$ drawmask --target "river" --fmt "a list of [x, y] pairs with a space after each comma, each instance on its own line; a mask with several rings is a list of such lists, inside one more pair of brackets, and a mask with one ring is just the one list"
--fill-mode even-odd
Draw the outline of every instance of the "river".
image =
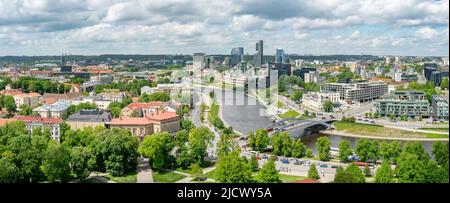
[[[272, 119], [265, 111], [265, 106], [258, 102], [255, 98], [247, 96], [243, 92], [237, 91], [214, 89], [216, 99], [222, 107], [222, 115], [224, 122], [231, 126], [236, 130], [242, 133], [247, 134], [258, 129], [266, 127], [272, 123]], [[313, 149], [314, 153], [316, 153], [316, 141], [318, 137], [327, 136], [330, 140], [333, 147], [338, 147], [340, 140], [346, 140], [350, 142], [353, 149], [360, 138], [352, 137], [346, 137], [335, 135], [330, 135], [314, 134], [302, 138], [302, 142], [309, 148]], [[421, 141], [426, 151], [431, 154], [432, 146], [435, 141]], [[203, 92], [207, 94], [213, 89], [210, 88], [203, 88]], [[384, 141], [390, 142], [390, 140], [379, 140], [379, 142]], [[196, 87], [196, 91], [200, 91], [200, 89]], [[405, 143], [407, 141], [400, 141], [401, 143]]]

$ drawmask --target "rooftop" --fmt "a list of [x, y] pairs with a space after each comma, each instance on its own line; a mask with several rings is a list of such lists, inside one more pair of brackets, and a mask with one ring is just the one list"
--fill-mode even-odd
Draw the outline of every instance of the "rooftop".
[[36, 108], [32, 111], [62, 111], [68, 109], [70, 106], [70, 104], [66, 102], [62, 101], [58, 101], [58, 102], [51, 104], [46, 104], [42, 106]]
[[109, 122], [112, 120], [112, 116], [111, 113], [101, 110], [96, 109], [94, 110], [85, 110], [86, 109], [79, 111], [79, 112], [68, 117], [67, 121], [74, 121], [93, 122]]
[[153, 122], [148, 119], [149, 118], [142, 117], [138, 117], [140, 118], [115, 118], [111, 120], [111, 125], [149, 125], [153, 123]]
[[132, 110], [136, 110], [145, 108], [158, 107], [165, 105], [164, 104], [164, 102], [158, 101], [154, 101], [147, 103], [135, 102], [131, 103], [126, 107]]
[[19, 120], [17, 121], [22, 121], [28, 123], [36, 123], [53, 124], [59, 124], [63, 122], [63, 119], [59, 118], [43, 118], [35, 116], [16, 116], [15, 119]]

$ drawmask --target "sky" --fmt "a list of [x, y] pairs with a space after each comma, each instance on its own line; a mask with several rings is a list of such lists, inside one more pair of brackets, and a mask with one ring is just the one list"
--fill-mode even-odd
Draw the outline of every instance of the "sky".
[[58, 55], [62, 53], [88, 55], [111, 54], [191, 54], [197, 52], [212, 54], [229, 54], [233, 47], [244, 47], [245, 53], [255, 54], [255, 43], [259, 40], [264, 40], [264, 55], [275, 54], [275, 48], [282, 48], [287, 54], [312, 54], [317, 55], [340, 54], [405, 55], [416, 56], [449, 56], [449, 0], [127, 0], [0, 0], [0, 56], [11, 55]]

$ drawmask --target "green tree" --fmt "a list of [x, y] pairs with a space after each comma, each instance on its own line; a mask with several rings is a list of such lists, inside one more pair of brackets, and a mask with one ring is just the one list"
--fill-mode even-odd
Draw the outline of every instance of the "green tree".
[[445, 142], [447, 143], [445, 144], [442, 142], [435, 142], [434, 144], [433, 142], [432, 152], [435, 158], [436, 162], [440, 165], [442, 165], [448, 162], [449, 160], [449, 142]]
[[25, 104], [23, 104], [19, 107], [20, 111], [17, 113], [20, 115], [26, 116], [34, 114], [33, 113], [32, 108]]
[[283, 132], [279, 133], [276, 133], [276, 134], [272, 136], [272, 139], [273, 153], [276, 155], [290, 156], [291, 152], [291, 148], [292, 140], [287, 132]]
[[383, 141], [382, 143], [381, 141], [379, 153], [383, 160], [384, 161], [390, 162], [394, 162], [395, 163], [397, 158], [403, 150], [402, 147], [401, 143], [397, 141], [387, 142]]
[[448, 178], [445, 174], [444, 168], [440, 167], [434, 160], [430, 160], [426, 163], [425, 168], [425, 183], [444, 183], [448, 182]]
[[94, 140], [90, 143], [93, 153], [96, 158], [95, 171], [105, 171], [109, 173], [113, 176], [123, 176], [127, 172], [136, 169], [137, 163], [139, 140], [137, 137], [132, 135], [128, 130], [116, 128], [104, 130], [96, 133]]
[[339, 144], [339, 160], [342, 162], [347, 162], [350, 155], [352, 155], [353, 151], [351, 148], [350, 143], [350, 142], [346, 140], [341, 140]]
[[303, 95], [304, 94], [300, 91], [299, 90], [295, 90], [293, 94], [291, 95], [291, 99], [295, 101], [297, 101], [301, 99]]
[[326, 100], [323, 106], [324, 111], [327, 112], [332, 112], [333, 110], [333, 103], [331, 101], [327, 100], [327, 102]]
[[193, 175], [194, 179], [194, 180], [198, 180], [202, 178], [203, 178], [203, 171], [201, 167], [197, 164], [192, 164], [190, 168], [191, 168], [191, 174]]
[[189, 149], [188, 146], [184, 145], [178, 146], [176, 154], [176, 163], [178, 167], [182, 167], [182, 169], [186, 169], [190, 166], [191, 166], [193, 162], [191, 157], [189, 153]]
[[360, 139], [357, 144], [356, 147], [356, 151], [357, 155], [361, 158], [362, 161], [366, 162], [370, 160], [372, 161], [376, 161], [378, 157], [379, 145], [377, 141], [374, 141], [372, 142], [366, 139]]
[[387, 162], [383, 162], [381, 166], [377, 169], [375, 176], [375, 183], [393, 183], [394, 181], [394, 174], [390, 164]]
[[280, 183], [281, 181], [279, 177], [278, 171], [276, 169], [275, 164], [273, 159], [269, 159], [267, 163], [263, 165], [263, 166], [256, 177], [256, 180], [260, 183]]
[[292, 157], [301, 158], [305, 156], [306, 152], [306, 145], [303, 144], [300, 139], [294, 140], [292, 138], [292, 140], [291, 155]]
[[313, 150], [311, 148], [307, 148], [305, 154], [306, 157], [313, 157]]
[[51, 141], [49, 144], [44, 156], [41, 167], [41, 169], [46, 176], [49, 181], [54, 182], [65, 182], [69, 180], [71, 172], [70, 163], [71, 159], [70, 155], [70, 151], [65, 146], [55, 142]]
[[366, 165], [364, 168], [364, 175], [368, 177], [372, 176], [372, 173], [369, 167], [369, 166]]
[[73, 173], [81, 180], [83, 180], [90, 175], [90, 174], [95, 163], [95, 159], [92, 152], [89, 148], [85, 147], [77, 147], [79, 146], [72, 148], [71, 153], [71, 160], [70, 164], [72, 168]]
[[9, 159], [5, 157], [1, 157], [3, 158], [0, 158], [0, 183], [15, 183], [19, 181], [20, 177], [20, 171], [18, 167]]
[[441, 82], [440, 87], [443, 89], [449, 89], [449, 79], [447, 78], [443, 78]]
[[429, 154], [425, 151], [425, 149], [420, 141], [416, 141], [412, 142], [407, 142], [403, 151], [412, 154], [417, 155], [417, 158], [425, 163], [428, 162], [428, 161], [430, 158]]
[[318, 180], [320, 179], [320, 176], [318, 172], [315, 164], [312, 164], [309, 168], [308, 172], [308, 176], [307, 177], [311, 179]]
[[169, 166], [170, 152], [174, 148], [174, 143], [170, 134], [166, 132], [163, 133], [155, 134], [145, 137], [141, 145], [138, 149], [138, 152], [145, 157], [149, 159], [149, 163], [152, 168], [157, 169], [161, 169], [161, 168]]
[[325, 161], [329, 159], [329, 155], [330, 151], [331, 143], [328, 137], [321, 137], [319, 138], [318, 138], [316, 143], [317, 147], [318, 154], [319, 158], [321, 161]]
[[252, 155], [250, 159], [250, 163], [249, 161], [251, 168], [252, 172], [258, 171], [259, 167], [258, 160], [257, 160], [255, 155]]
[[255, 133], [251, 132], [249, 135], [249, 144], [252, 148], [253, 150], [257, 151], [261, 151], [265, 149], [266, 149], [270, 142], [270, 138], [268, 135], [267, 131], [263, 129], [259, 129], [255, 131], [257, 132]]
[[219, 156], [217, 164], [216, 171], [217, 181], [221, 183], [248, 183], [252, 181], [252, 175], [251, 168], [247, 162], [242, 160], [239, 156], [239, 151], [233, 151], [226, 155]]
[[3, 107], [5, 107], [6, 108], [8, 112], [16, 112], [16, 110], [17, 108], [13, 97], [8, 95], [4, 95], [6, 96], [3, 99]]
[[348, 169], [343, 169], [342, 167], [338, 167], [338, 168], [336, 171], [336, 173], [334, 181], [336, 183], [364, 183], [365, 181], [364, 175], [357, 165], [353, 164], [351, 164], [346, 168]]
[[170, 95], [166, 93], [162, 92], [157, 92], [153, 93], [149, 95], [148, 94], [148, 98], [144, 99], [144, 102], [157, 101], [161, 101], [166, 102], [170, 100]]
[[193, 128], [189, 134], [190, 152], [191, 157], [195, 163], [199, 164], [200, 165], [204, 165], [204, 158], [206, 157], [207, 153], [207, 148], [208, 146], [214, 138], [214, 134], [207, 128], [206, 127], [202, 127], [198, 128]]
[[418, 156], [415, 154], [411, 154], [406, 152], [402, 152], [399, 157], [397, 161], [397, 166], [395, 169], [395, 173], [400, 183], [422, 183], [426, 182], [425, 177], [426, 179], [426, 171], [425, 167], [424, 162], [420, 160]]

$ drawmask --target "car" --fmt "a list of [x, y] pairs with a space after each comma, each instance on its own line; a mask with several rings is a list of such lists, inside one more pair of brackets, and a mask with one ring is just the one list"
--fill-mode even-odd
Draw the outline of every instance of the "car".
[[268, 156], [264, 154], [260, 157], [262, 157], [262, 159], [268, 159]]
[[304, 162], [303, 165], [308, 166], [312, 165], [311, 164], [311, 162], [307, 160], [307, 161]]
[[285, 164], [289, 164], [289, 160], [287, 159], [282, 159], [282, 163]]
[[329, 166], [326, 164], [322, 164], [321, 163], [320, 168], [327, 168]]
[[292, 163], [295, 165], [301, 165], [301, 162], [298, 160], [296, 160]]
[[274, 156], [274, 160], [277, 161], [280, 159], [276, 156]]
[[260, 156], [256, 156], [256, 160], [261, 160], [261, 157]]
[[248, 140], [246, 139], [248, 138], [243, 136], [238, 139], [242, 141], [244, 140]]
[[338, 166], [336, 165], [331, 165], [330, 168], [338, 168]]
[[370, 123], [374, 124], [376, 122], [374, 121], [370, 121]]

